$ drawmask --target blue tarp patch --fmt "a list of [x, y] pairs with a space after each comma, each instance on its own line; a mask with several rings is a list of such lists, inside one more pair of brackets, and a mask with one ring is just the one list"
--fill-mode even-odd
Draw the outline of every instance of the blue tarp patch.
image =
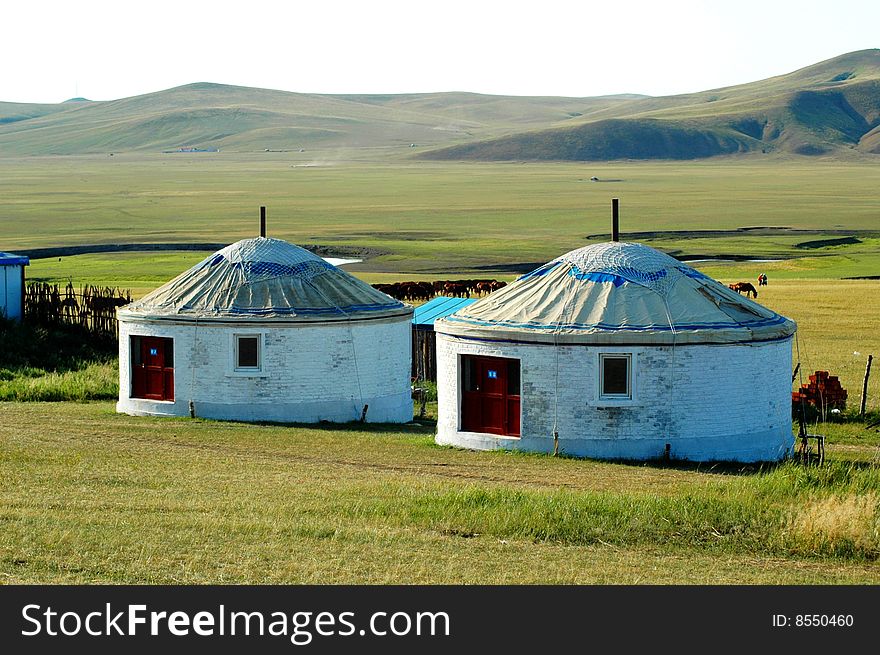
[[312, 260], [291, 265], [260, 261], [236, 263], [232, 266], [242, 268], [247, 278], [260, 277], [284, 277], [288, 276], [309, 278], [336, 267], [323, 260]]
[[[560, 261], [555, 263], [551, 262], [520, 277], [519, 280], [525, 280], [546, 275], [565, 263], [570, 267], [568, 275], [579, 280], [600, 283], [613, 283], [617, 288], [625, 282], [631, 282], [648, 286], [668, 276], [668, 272], [664, 269], [652, 272], [644, 271], [630, 267], [622, 267], [612, 266], [602, 270], [581, 271], [575, 264]], [[683, 267], [676, 267], [683, 273], [692, 277], [697, 277], [685, 271]], [[703, 278], [702, 274], [697, 274]]]

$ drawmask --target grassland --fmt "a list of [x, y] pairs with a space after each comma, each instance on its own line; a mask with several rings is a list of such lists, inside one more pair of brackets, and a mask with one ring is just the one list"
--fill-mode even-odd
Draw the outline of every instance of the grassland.
[[[319, 582], [878, 583], [878, 447], [877, 428], [851, 421], [821, 427], [829, 435], [831, 464], [820, 472], [787, 465], [761, 471], [615, 464], [498, 453], [472, 453], [435, 447], [432, 426], [283, 427], [118, 416], [108, 401], [83, 403], [0, 402], [0, 582]], [[797, 320], [803, 373], [822, 368], [839, 375], [857, 404], [866, 355], [880, 353], [880, 281], [840, 278], [880, 274], [880, 165], [794, 160], [632, 164], [464, 164], [333, 159], [331, 152], [223, 154], [0, 159], [0, 250], [94, 243], [227, 242], [255, 234], [259, 204], [269, 206], [269, 234], [300, 243], [369, 246], [386, 253], [348, 268], [369, 282], [476, 275], [510, 279], [517, 265], [542, 262], [608, 233], [610, 197], [622, 198], [623, 232], [652, 233], [641, 241], [680, 254], [748, 255], [777, 262], [697, 263], [702, 270], [725, 282], [770, 275], [758, 301]], [[202, 258], [202, 252], [97, 254], [32, 262], [29, 278], [122, 286], [143, 294]], [[53, 398], [39, 380], [54, 374], [49, 365], [38, 375], [0, 379], [0, 397]], [[76, 381], [48, 381], [75, 389], [88, 378], [113, 384], [113, 359], [94, 357]], [[859, 242], [804, 250], [798, 243], [855, 234]], [[880, 375], [873, 375], [868, 408], [880, 410]], [[755, 226], [806, 229], [814, 232], [737, 232]], [[695, 237], [693, 230], [731, 231]]]
[[[880, 187], [880, 164], [776, 160], [769, 162], [734, 160], [693, 163], [533, 164], [382, 163], [333, 161], [331, 152], [243, 155], [208, 153], [189, 155], [0, 159], [0, 242], [5, 250], [94, 243], [230, 242], [257, 232], [259, 205], [268, 206], [269, 234], [298, 243], [368, 246], [387, 252], [352, 270], [416, 274], [490, 270], [519, 263], [541, 262], [609, 234], [611, 196], [621, 197], [623, 238], [629, 232], [659, 233], [642, 241], [679, 254], [737, 254], [769, 258], [809, 255], [791, 270], [792, 276], [840, 277], [879, 274], [877, 239], [867, 235], [880, 232], [880, 214], [874, 189]], [[822, 236], [779, 233], [754, 239], [736, 232], [694, 242], [686, 231], [706, 229], [729, 230], [757, 226], [849, 231], [862, 235], [863, 244], [807, 251], [796, 249], [794, 244]]]
[[49, 328], [24, 325], [0, 318], [0, 401], [80, 401], [118, 397], [118, 367], [117, 360], [118, 346], [110, 340], [97, 340], [87, 332], [72, 326]]
[[114, 414], [111, 403], [0, 404], [0, 421], [6, 434], [0, 443], [0, 487], [4, 501], [0, 521], [0, 577], [4, 582], [219, 583], [274, 582], [299, 583], [870, 583], [880, 583], [878, 513], [877, 433], [865, 435], [862, 445], [841, 447], [843, 456], [821, 470], [788, 465], [767, 469], [665, 467], [604, 463], [505, 453], [475, 453], [433, 446], [430, 427], [289, 427], [127, 417]]

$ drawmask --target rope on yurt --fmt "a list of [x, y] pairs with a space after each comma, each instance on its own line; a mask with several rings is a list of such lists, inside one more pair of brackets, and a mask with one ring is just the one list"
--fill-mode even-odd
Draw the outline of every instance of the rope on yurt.
[[361, 421], [365, 421], [367, 407], [364, 403], [364, 399], [359, 372], [357, 349], [356, 349], [352, 324], [352, 316], [347, 312], [325, 295], [320, 289], [309, 280], [304, 281], [313, 289], [329, 304], [345, 316], [351, 346], [355, 377], [357, 386], [361, 409]]
[[[671, 429], [673, 422], [671, 414], [673, 410], [676, 406], [674, 394], [675, 378], [675, 364], [676, 346], [677, 334], [668, 304], [668, 297], [663, 295], [664, 308], [670, 328], [672, 336], [671, 363], [669, 391], [669, 401], [668, 405], [670, 414], [669, 421], [669, 428]], [[670, 453], [670, 442], [667, 442], [665, 452], [667, 458]]]
[[[196, 413], [195, 410], [194, 396], [195, 378], [195, 365], [193, 362], [193, 354], [196, 350], [198, 342], [199, 321], [196, 317], [193, 339], [193, 343], [189, 359], [191, 372], [191, 380], [189, 398], [189, 409], [191, 418], [195, 418]], [[175, 357], [177, 357], [177, 353], [175, 353]]]

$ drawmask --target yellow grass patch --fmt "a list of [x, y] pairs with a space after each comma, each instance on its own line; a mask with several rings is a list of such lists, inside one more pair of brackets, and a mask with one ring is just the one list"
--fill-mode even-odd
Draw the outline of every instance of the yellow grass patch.
[[790, 520], [789, 529], [799, 547], [814, 552], [858, 552], [870, 557], [880, 556], [880, 513], [877, 508], [880, 497], [873, 491], [865, 494], [834, 496], [813, 500], [801, 507], [795, 508]]

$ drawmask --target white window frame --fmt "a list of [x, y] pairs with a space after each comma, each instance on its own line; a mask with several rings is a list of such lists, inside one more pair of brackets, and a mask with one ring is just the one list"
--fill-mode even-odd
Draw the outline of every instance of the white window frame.
[[[264, 357], [265, 347], [265, 332], [237, 332], [230, 335], [230, 348], [231, 358], [229, 370], [229, 374], [234, 376], [251, 377], [264, 377], [268, 375], [265, 372], [265, 361]], [[257, 367], [241, 367], [238, 365], [239, 359], [239, 340], [242, 338], [257, 338]]]
[[[600, 352], [598, 356], [597, 387], [597, 397], [600, 404], [632, 404], [635, 400], [635, 370], [634, 365], [635, 359], [632, 352]], [[608, 359], [626, 359], [628, 372], [627, 380], [628, 392], [625, 394], [607, 394], [603, 392], [604, 384], [605, 362]]]

